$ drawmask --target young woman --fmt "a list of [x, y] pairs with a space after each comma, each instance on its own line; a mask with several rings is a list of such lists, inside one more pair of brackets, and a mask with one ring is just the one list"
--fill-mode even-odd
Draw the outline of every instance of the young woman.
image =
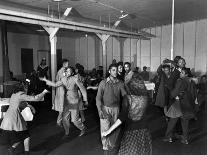
[[152, 153], [151, 137], [149, 132], [147, 128], [147, 122], [145, 118], [145, 111], [148, 104], [148, 97], [146, 88], [142, 79], [142, 77], [140, 77], [138, 73], [134, 73], [131, 80], [126, 84], [126, 88], [128, 93], [128, 95], [124, 97], [122, 104], [122, 109], [117, 121], [105, 132], [102, 133], [102, 136], [106, 136], [113, 132], [117, 127], [125, 121], [126, 123], [126, 129], [125, 129], [123, 137], [121, 141], [121, 145], [118, 154], [121, 155], [151, 155]]
[[44, 95], [49, 91], [45, 90], [41, 93], [35, 96], [30, 96], [26, 94], [27, 91], [25, 86], [21, 84], [18, 84], [15, 88], [13, 92], [9, 101], [10, 104], [8, 109], [2, 121], [0, 128], [0, 142], [6, 144], [13, 145], [9, 149], [10, 154], [13, 154], [14, 150], [18, 145], [21, 141], [24, 141], [24, 146], [25, 154], [29, 154], [30, 135], [27, 128], [27, 124], [22, 115], [21, 114], [21, 109], [20, 109], [22, 106], [22, 109], [27, 106], [32, 107], [26, 103], [24, 102], [27, 101], [38, 101], [42, 100], [44, 96]]

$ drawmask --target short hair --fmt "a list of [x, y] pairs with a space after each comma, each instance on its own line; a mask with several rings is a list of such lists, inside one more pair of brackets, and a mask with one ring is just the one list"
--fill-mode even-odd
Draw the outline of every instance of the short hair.
[[127, 65], [130, 67], [131, 67], [131, 63], [127, 62], [126, 63], [125, 61], [124, 66]]
[[168, 68], [170, 71], [170, 65], [166, 64], [162, 65], [163, 70], [164, 68]]
[[183, 58], [180, 56], [176, 56], [173, 61], [177, 64], [179, 60], [179, 59]]
[[117, 66], [123, 66], [123, 62], [119, 62], [118, 61]]
[[147, 69], [146, 65], [145, 67], [144, 65], [143, 69]]
[[75, 71], [74, 67], [70, 66], [66, 68], [66, 70], [69, 69], [72, 71], [72, 74], [76, 73], [75, 72]]
[[117, 68], [118, 67], [117, 64], [112, 64], [110, 65], [108, 70], [111, 70], [113, 68], [111, 67], [116, 67]]
[[62, 59], [62, 64], [69, 62], [69, 60], [67, 59]]

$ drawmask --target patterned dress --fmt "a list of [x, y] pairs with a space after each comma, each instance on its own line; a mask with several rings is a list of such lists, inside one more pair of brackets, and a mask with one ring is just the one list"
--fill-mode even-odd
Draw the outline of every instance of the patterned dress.
[[147, 123], [144, 117], [144, 113], [147, 106], [147, 97], [145, 96], [128, 95], [123, 101], [123, 105], [122, 109], [123, 109], [120, 115], [119, 119], [123, 121], [125, 120], [126, 121], [126, 125], [127, 127], [124, 133], [118, 155], [150, 155], [152, 154], [152, 150], [151, 137], [149, 130], [148, 130], [146, 125]]

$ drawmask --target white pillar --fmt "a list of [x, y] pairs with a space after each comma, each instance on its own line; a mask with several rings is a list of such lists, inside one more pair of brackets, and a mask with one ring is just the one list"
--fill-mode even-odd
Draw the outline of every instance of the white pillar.
[[174, 0], [172, 0], [172, 25], [171, 29], [172, 27], [171, 32], [171, 60], [173, 60], [174, 54]]
[[103, 65], [103, 73], [104, 77], [105, 77], [107, 70], [107, 61], [106, 48], [106, 41], [103, 41], [102, 39], [102, 57], [103, 61], [102, 59]]

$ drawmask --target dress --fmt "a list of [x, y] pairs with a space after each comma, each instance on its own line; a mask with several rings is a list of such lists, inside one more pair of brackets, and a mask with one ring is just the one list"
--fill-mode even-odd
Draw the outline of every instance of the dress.
[[14, 144], [12, 143], [18, 142], [25, 139], [25, 138], [29, 137], [29, 133], [27, 129], [27, 124], [22, 115], [21, 114], [20, 105], [21, 107], [25, 100], [26, 101], [39, 101], [43, 98], [44, 94], [44, 93], [39, 94], [35, 96], [29, 96], [27, 95], [23, 92], [17, 92], [19, 93], [12, 94], [12, 95], [9, 102], [10, 102], [10, 104], [8, 109], [2, 121], [0, 128], [1, 132], [0, 137], [0, 143], [7, 143]]
[[123, 137], [121, 141], [121, 144], [118, 155], [150, 155], [152, 154], [152, 150], [151, 137], [149, 130], [147, 128], [147, 120], [145, 120], [144, 114], [148, 103], [147, 102], [147, 97], [145, 96], [128, 95], [124, 98], [123, 103], [123, 107], [121, 113], [119, 117], [120, 120], [123, 121], [125, 120], [126, 124], [126, 128], [124, 132]]

